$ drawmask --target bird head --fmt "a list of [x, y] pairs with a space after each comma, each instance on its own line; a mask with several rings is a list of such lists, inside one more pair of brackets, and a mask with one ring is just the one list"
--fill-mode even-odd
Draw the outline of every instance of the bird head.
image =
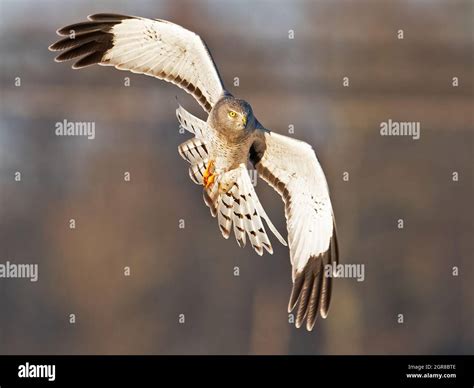
[[255, 123], [252, 109], [249, 103], [243, 100], [230, 97], [225, 97], [219, 101], [211, 112], [211, 122], [215, 128], [228, 134], [238, 135], [239, 134], [244, 135], [254, 129]]

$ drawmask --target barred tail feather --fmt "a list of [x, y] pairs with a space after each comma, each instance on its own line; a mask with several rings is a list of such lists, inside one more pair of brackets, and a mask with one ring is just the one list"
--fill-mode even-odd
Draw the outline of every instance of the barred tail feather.
[[[204, 196], [206, 203], [211, 208], [211, 214], [217, 214], [220, 230], [224, 237], [228, 238], [233, 227], [236, 240], [241, 247], [246, 245], [247, 236], [252, 246], [258, 255], [262, 255], [265, 249], [271, 254], [274, 252], [262, 221], [263, 218], [270, 229], [282, 244], [286, 245], [286, 242], [273, 225], [263, 209], [260, 203], [250, 179], [247, 169], [243, 164], [236, 169], [220, 175], [210, 189], [204, 189]], [[225, 191], [221, 188], [225, 186], [229, 188]]]

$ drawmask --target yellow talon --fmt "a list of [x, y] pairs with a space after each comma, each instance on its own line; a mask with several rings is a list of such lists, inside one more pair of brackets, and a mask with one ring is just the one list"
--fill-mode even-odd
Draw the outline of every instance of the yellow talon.
[[205, 184], [205, 187], [208, 188], [214, 183], [215, 179], [215, 175], [213, 174], [211, 174], [207, 180]]
[[210, 161], [207, 166], [206, 169], [203, 174], [203, 180], [205, 188], [208, 188], [214, 183], [215, 179], [215, 175], [212, 171], [214, 167], [214, 162], [212, 161]]

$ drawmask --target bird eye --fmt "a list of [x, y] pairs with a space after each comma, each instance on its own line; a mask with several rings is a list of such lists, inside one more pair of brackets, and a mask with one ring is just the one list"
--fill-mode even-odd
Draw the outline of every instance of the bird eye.
[[229, 111], [228, 113], [229, 117], [234, 118], [236, 117], [236, 112], [234, 111]]

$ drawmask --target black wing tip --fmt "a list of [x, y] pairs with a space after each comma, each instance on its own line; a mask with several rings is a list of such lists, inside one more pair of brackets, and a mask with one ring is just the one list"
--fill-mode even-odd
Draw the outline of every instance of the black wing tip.
[[[291, 313], [298, 304], [295, 326], [300, 329], [306, 319], [306, 329], [311, 332], [319, 315], [322, 319], [326, 319], [328, 315], [331, 303], [332, 289], [332, 276], [327, 276], [325, 268], [326, 264], [337, 265], [339, 261], [339, 249], [335, 222], [333, 228], [333, 232], [328, 249], [320, 254], [310, 257], [303, 270], [295, 275], [288, 308], [288, 313]], [[304, 286], [307, 281], [311, 281], [311, 293], [304, 293]]]
[[[110, 20], [111, 14], [97, 14], [100, 21], [89, 21], [78, 23], [61, 28], [56, 32], [62, 36], [67, 35], [67, 37], [59, 40], [48, 47], [49, 51], [62, 52], [55, 58], [55, 62], [62, 62], [79, 58], [71, 68], [78, 69], [102, 62], [107, 51], [113, 47], [113, 35], [110, 31], [112, 27], [120, 22], [126, 16], [117, 15], [115, 20]], [[106, 20], [101, 19], [101, 15], [105, 15]], [[90, 16], [96, 17], [95, 14]], [[74, 34], [70, 33], [74, 30]]]
[[[48, 46], [48, 51], [64, 51], [54, 59], [57, 62], [61, 62], [82, 56], [80, 60], [73, 65], [74, 69], [85, 67], [100, 62], [105, 52], [113, 46], [113, 37], [110, 31], [112, 27], [126, 19], [131, 19], [136, 17], [124, 15], [108, 13], [100, 13], [87, 16], [87, 21], [71, 24], [60, 28], [56, 31], [57, 35], [66, 37]], [[87, 50], [88, 47], [93, 48], [93, 43], [95, 43], [95, 50]], [[102, 52], [100, 56], [96, 53]]]
[[101, 63], [104, 55], [105, 51], [97, 51], [83, 57], [78, 61], [73, 64], [72, 68], [75, 69], [79, 69], [90, 66], [96, 64]]
[[85, 21], [72, 24], [60, 28], [56, 31], [57, 35], [66, 37], [74, 35], [80, 35], [87, 32], [103, 30], [104, 28], [113, 26], [120, 23], [122, 20], [106, 20], [94, 21], [88, 20], [90, 21]]
[[59, 41], [58, 41], [54, 43], [49, 46], [48, 45], [48, 50], [51, 51], [58, 51], [61, 49], [57, 49], [56, 46], [57, 45]]
[[102, 31], [107, 32], [111, 28], [116, 25], [121, 23], [123, 19], [110, 19], [108, 20], [90, 20], [76, 23], [65, 26], [60, 28], [56, 30], [56, 34], [60, 36], [69, 37], [73, 39], [77, 36], [90, 32], [97, 31]]
[[129, 19], [134, 19], [138, 17], [134, 16], [128, 15], [109, 13], [95, 13], [97, 14], [92, 14], [87, 16], [88, 21], [119, 21]]
[[325, 275], [325, 264], [337, 262], [337, 256], [331, 254], [331, 250], [336, 242], [332, 240], [329, 249], [325, 252], [319, 255], [310, 257], [303, 271], [296, 273], [288, 307], [288, 313], [290, 313], [297, 307], [295, 324], [296, 328], [301, 328], [306, 320], [306, 327], [307, 331], [312, 331], [319, 315], [322, 319], [326, 319], [328, 315], [331, 300], [332, 286], [332, 278]]

